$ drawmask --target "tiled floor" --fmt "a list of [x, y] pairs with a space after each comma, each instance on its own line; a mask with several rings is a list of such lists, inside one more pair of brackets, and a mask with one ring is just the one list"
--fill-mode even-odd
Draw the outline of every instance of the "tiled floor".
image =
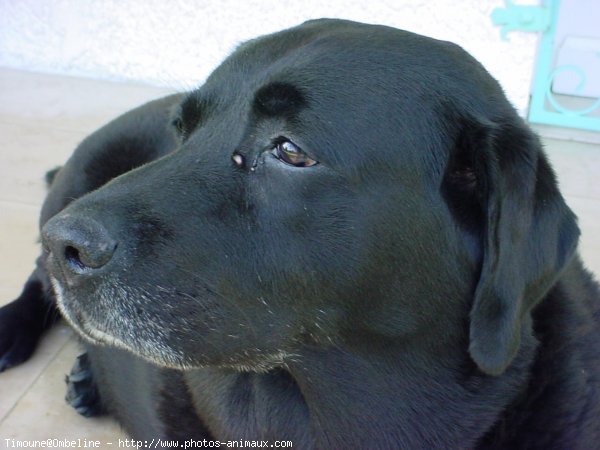
[[[46, 170], [60, 164], [67, 158], [78, 142], [98, 127], [119, 114], [148, 100], [168, 94], [168, 90], [152, 87], [28, 73], [0, 68], [0, 306], [17, 297], [38, 253], [37, 228], [38, 213], [44, 194], [43, 176]], [[96, 439], [106, 443], [124, 435], [111, 419], [83, 419], [64, 403], [64, 376], [69, 371], [78, 350], [73, 333], [62, 324], [48, 334], [32, 359], [23, 365], [0, 374], [0, 449], [5, 445], [4, 439], [30, 440], [43, 438]], [[546, 147], [558, 173], [563, 193], [579, 217], [583, 235], [580, 248], [587, 265], [596, 273], [600, 273], [600, 146], [596, 145], [545, 139]]]

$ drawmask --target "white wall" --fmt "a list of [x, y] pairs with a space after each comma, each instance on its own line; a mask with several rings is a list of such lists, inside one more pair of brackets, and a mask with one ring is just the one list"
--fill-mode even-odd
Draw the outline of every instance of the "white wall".
[[[510, 33], [510, 43], [500, 40], [499, 29], [493, 26], [489, 15], [494, 8], [505, 5], [502, 0], [351, 0], [303, 0], [298, 1], [272, 0], [144, 0], [0, 0], [0, 65], [28, 70], [119, 80], [133, 80], [179, 88], [190, 88], [201, 83], [215, 66], [243, 40], [298, 24], [308, 18], [335, 17], [384, 24], [458, 43], [480, 60], [502, 84], [509, 98], [522, 114], [527, 108], [537, 38], [536, 34]], [[520, 0], [519, 3], [535, 3], [535, 0]]]

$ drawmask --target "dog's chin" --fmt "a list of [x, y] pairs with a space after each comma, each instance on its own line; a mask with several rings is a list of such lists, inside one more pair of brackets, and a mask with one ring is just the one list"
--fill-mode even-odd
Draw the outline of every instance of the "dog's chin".
[[110, 345], [126, 349], [131, 349], [123, 341], [111, 334], [101, 330], [92, 323], [83, 312], [76, 311], [69, 305], [73, 302], [68, 301], [67, 297], [61, 285], [56, 278], [51, 277], [51, 280], [56, 298], [58, 307], [63, 317], [69, 324], [83, 339], [92, 344], [97, 345]]
[[65, 306], [64, 302], [57, 302], [62, 315], [69, 324], [73, 330], [77, 332], [79, 336], [89, 343], [95, 345], [104, 345], [116, 347], [136, 353], [133, 348], [117, 337], [107, 332], [101, 330], [96, 326], [82, 314], [72, 312], [71, 309]]
[[88, 343], [97, 346], [108, 346], [125, 350], [159, 367], [182, 370], [186, 370], [194, 367], [171, 352], [159, 351], [154, 351], [159, 345], [150, 343], [136, 345], [132, 345], [111, 333], [100, 329], [91, 321], [78, 314], [78, 320], [74, 320], [73, 317], [64, 306], [59, 306], [63, 315], [72, 328]]
[[96, 345], [107, 345], [133, 351], [131, 347], [121, 340], [113, 335], [96, 328], [91, 322], [84, 319], [81, 321], [79, 326], [75, 325], [71, 320], [70, 323], [79, 334], [79, 335], [89, 342]]
[[70, 300], [57, 278], [51, 277], [51, 281], [55, 294], [58, 307], [63, 317], [73, 329], [85, 342], [97, 346], [110, 346], [128, 351], [153, 364], [162, 367], [183, 370], [195, 368], [178, 353], [168, 349], [162, 344], [142, 341], [134, 343], [130, 343], [100, 326], [83, 312], [76, 309], [72, 306], [74, 302]]

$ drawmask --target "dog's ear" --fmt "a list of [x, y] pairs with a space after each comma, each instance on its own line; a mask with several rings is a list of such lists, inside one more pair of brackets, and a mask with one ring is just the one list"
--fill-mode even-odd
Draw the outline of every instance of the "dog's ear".
[[454, 152], [447, 167], [445, 183], [447, 188], [454, 193], [451, 199], [455, 205], [463, 201], [470, 209], [470, 213], [460, 213], [465, 226], [478, 232], [482, 245], [482, 263], [470, 314], [470, 338], [469, 353], [480, 369], [489, 375], [500, 375], [509, 365], [519, 350], [522, 321], [551, 288], [575, 252], [579, 233], [575, 216], [567, 206], [558, 189], [554, 174], [543, 153], [538, 138], [516, 119], [506, 124], [470, 119], [465, 121]]

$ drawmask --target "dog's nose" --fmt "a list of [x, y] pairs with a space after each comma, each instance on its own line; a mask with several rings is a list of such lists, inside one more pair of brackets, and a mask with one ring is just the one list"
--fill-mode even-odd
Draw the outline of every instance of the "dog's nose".
[[63, 272], [67, 277], [87, 273], [104, 267], [111, 259], [117, 247], [117, 242], [110, 236], [108, 232], [101, 224], [89, 217], [77, 217], [66, 214], [55, 217], [47, 222], [42, 231], [42, 238], [43, 244], [51, 253], [56, 263], [63, 267]]

